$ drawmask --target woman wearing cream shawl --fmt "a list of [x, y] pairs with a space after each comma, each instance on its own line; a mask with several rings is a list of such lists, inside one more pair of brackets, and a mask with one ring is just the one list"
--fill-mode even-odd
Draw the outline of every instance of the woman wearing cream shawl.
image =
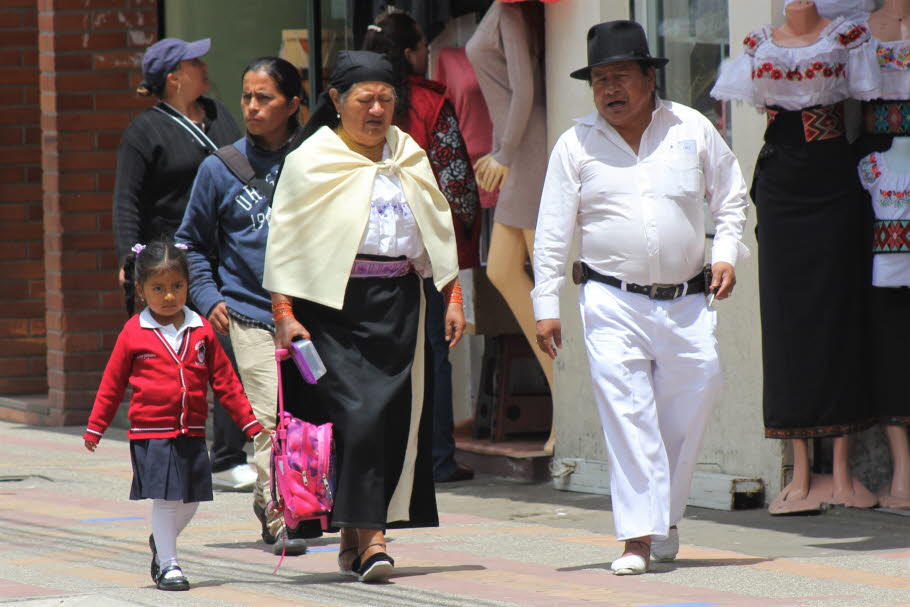
[[313, 423], [334, 422], [338, 461], [332, 526], [341, 529], [339, 569], [366, 582], [386, 581], [395, 562], [387, 553], [383, 532], [390, 527], [436, 526], [438, 522], [432, 478], [431, 444], [432, 414], [422, 408], [425, 393], [423, 307], [420, 276], [430, 277], [446, 297], [446, 336], [453, 347], [460, 339], [465, 323], [462, 311], [454, 233], [448, 202], [439, 190], [425, 153], [406, 133], [390, 126], [394, 110], [394, 70], [382, 56], [364, 51], [340, 51], [330, 81], [330, 89], [322, 95], [303, 133], [309, 138], [286, 158], [275, 193], [266, 253], [263, 285], [272, 292], [277, 344], [286, 348], [295, 337], [310, 338], [328, 370], [316, 385], [305, 384], [291, 365], [283, 374], [286, 407], [294, 414]]

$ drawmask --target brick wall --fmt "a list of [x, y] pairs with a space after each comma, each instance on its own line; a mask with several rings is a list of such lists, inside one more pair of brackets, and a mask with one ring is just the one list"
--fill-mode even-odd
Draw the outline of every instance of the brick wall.
[[44, 274], [46, 289], [46, 314], [48, 409], [43, 424], [82, 424], [88, 416], [102, 370], [126, 316], [116, 278], [117, 271], [111, 226], [111, 210], [117, 147], [123, 130], [135, 115], [150, 104], [133, 93], [140, 78], [141, 53], [157, 36], [157, 0], [37, 0], [38, 45], [40, 73], [41, 155], [43, 192]]
[[40, 394], [47, 390], [46, 374], [44, 280], [42, 229], [41, 149], [40, 130], [37, 9], [34, 0], [4, 0], [0, 5], [0, 395]]

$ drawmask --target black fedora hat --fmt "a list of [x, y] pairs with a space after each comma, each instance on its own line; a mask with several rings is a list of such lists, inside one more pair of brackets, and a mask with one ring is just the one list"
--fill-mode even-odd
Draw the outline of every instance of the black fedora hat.
[[588, 66], [574, 71], [570, 75], [574, 79], [590, 80], [590, 72], [592, 67], [627, 61], [634, 61], [647, 63], [656, 67], [663, 67], [669, 60], [665, 58], [651, 56], [644, 31], [640, 24], [626, 20], [619, 20], [601, 23], [590, 28], [587, 35], [587, 48]]

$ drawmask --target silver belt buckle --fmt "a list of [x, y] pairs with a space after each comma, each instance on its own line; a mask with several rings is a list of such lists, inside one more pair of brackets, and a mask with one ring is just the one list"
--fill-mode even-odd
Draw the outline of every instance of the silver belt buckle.
[[672, 297], [662, 299], [674, 299], [678, 297], [681, 290], [681, 285], [677, 284], [651, 284], [649, 292], [649, 299], [657, 299], [657, 294], [658, 290], [663, 289], [674, 289]]

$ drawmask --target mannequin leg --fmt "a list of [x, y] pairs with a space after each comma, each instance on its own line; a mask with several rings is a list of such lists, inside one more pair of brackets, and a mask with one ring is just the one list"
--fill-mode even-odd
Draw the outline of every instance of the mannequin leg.
[[[488, 258], [487, 275], [493, 285], [505, 299], [537, 359], [545, 375], [552, 394], [553, 390], [553, 378], [552, 361], [536, 345], [536, 327], [530, 293], [533, 288], [533, 282], [525, 270], [525, 264], [533, 252], [534, 230], [525, 230], [494, 222]], [[544, 448], [551, 455], [555, 444], [555, 424], [556, 416], [554, 412], [550, 435]]]
[[888, 441], [892, 459], [893, 473], [890, 488], [887, 494], [880, 496], [880, 502], [883, 507], [894, 508], [910, 508], [910, 444], [906, 427], [901, 425], [885, 425], [885, 431]]
[[847, 435], [835, 437], [833, 452], [834, 457], [833, 468], [833, 494], [830, 504], [842, 504], [849, 507], [862, 508], [872, 508], [878, 503], [877, 499], [852, 473], [849, 462], [849, 439]]
[[811, 475], [809, 456], [809, 444], [808, 439], [795, 439], [790, 442], [793, 450], [793, 464], [794, 462], [793, 475], [791, 481], [782, 491], [778, 499], [782, 499], [786, 501], [797, 501], [805, 499], [808, 495]]

